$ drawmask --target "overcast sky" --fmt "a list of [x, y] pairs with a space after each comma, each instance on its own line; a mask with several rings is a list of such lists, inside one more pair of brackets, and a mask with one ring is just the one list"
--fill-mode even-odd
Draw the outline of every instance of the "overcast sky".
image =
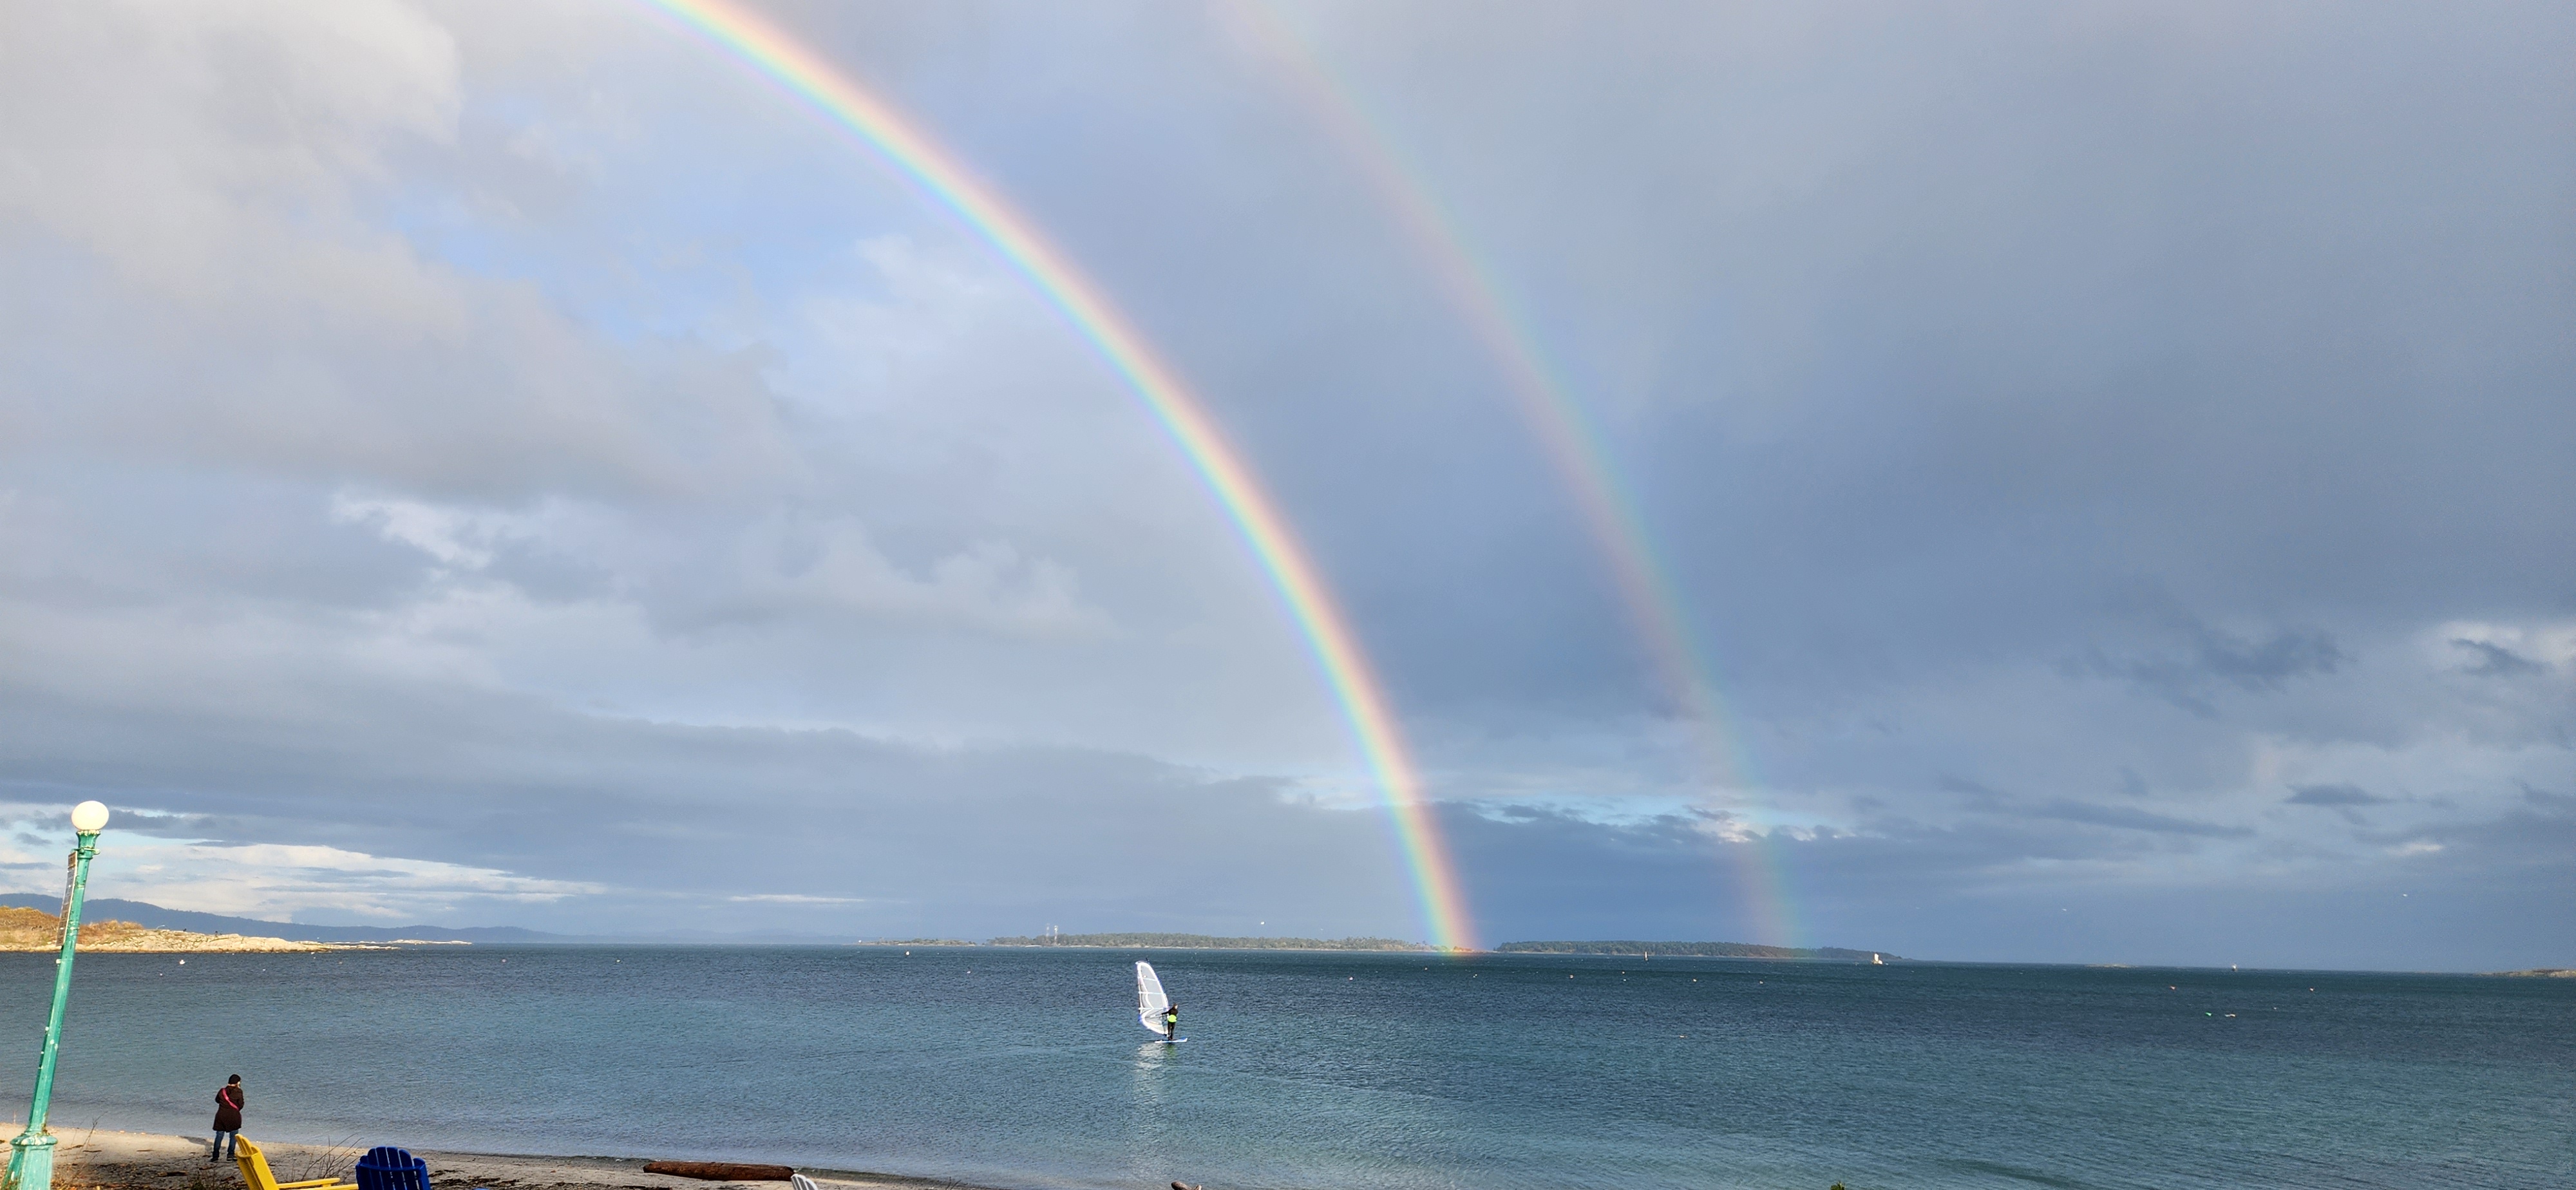
[[[1079, 261], [1193, 384], [1287, 511], [1379, 667], [1460, 866], [1479, 938], [1626, 937], [1843, 944], [1936, 958], [2478, 969], [2576, 962], [2576, 79], [2576, 14], [2563, 5], [1352, 4], [1271, 10], [1182, 3], [769, 5], [773, 18], [933, 133]], [[99, 894], [298, 921], [980, 937], [1042, 928], [1428, 936], [1348, 729], [1260, 568], [1172, 444], [1087, 347], [968, 228], [744, 65], [635, 0], [11, 3], [0, 3], [0, 840], [0, 884], [57, 890], [70, 802], [113, 805]], [[1671, 578], [1723, 715], [1677, 697], [1497, 361], [1371, 173], [1377, 151], [1415, 177], [1593, 421]], [[1370, 149], [1316, 99], [1321, 76], [1381, 139]]]

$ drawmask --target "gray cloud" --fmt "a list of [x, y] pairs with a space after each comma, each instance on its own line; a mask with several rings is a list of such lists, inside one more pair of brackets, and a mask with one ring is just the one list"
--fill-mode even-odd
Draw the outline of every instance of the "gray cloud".
[[2239, 838], [2251, 836], [2253, 832], [2248, 828], [2205, 823], [2124, 807], [2112, 807], [2057, 799], [2034, 812], [2040, 817], [2147, 832], [2218, 838]]
[[[924, 748], [831, 731], [688, 727], [570, 714], [525, 701], [414, 693], [345, 707], [332, 737], [309, 735], [310, 720], [255, 715], [136, 718], [124, 725], [10, 690], [10, 750], [52, 738], [50, 763], [18, 766], [9, 787], [19, 802], [108, 793], [123, 810], [115, 829], [232, 845], [275, 843], [335, 847], [600, 886], [573, 900], [533, 907], [463, 888], [438, 901], [397, 901], [445, 917], [496, 914], [557, 929], [722, 928], [756, 923], [849, 934], [1024, 930], [1032, 914], [1095, 923], [1152, 922], [1159, 928], [1236, 929], [1250, 919], [1418, 935], [1378, 815], [1317, 807], [1273, 783], [1195, 772], [1139, 757], [1044, 748]], [[309, 896], [324, 920], [360, 912], [364, 897]], [[158, 819], [133, 815], [137, 797], [179, 813]], [[472, 748], [437, 749], [438, 739], [475, 741]], [[116, 888], [119, 868], [109, 867], [99, 887]]]
[[2254, 833], [2248, 828], [2201, 822], [2126, 806], [2107, 806], [2063, 798], [2037, 802], [2019, 798], [1981, 783], [1943, 774], [1935, 784], [1945, 792], [1965, 795], [1965, 805], [1979, 812], [2025, 819], [2053, 820], [2161, 834], [2215, 838], [2244, 838]]
[[2347, 822], [2359, 827], [2367, 824], [2367, 819], [2360, 811], [2360, 807], [2388, 805], [2392, 800], [2369, 793], [2358, 786], [2347, 783], [2309, 785], [2295, 787], [2290, 797], [2283, 800], [2287, 804], [2332, 808]]
[[2289, 804], [2332, 807], [2349, 807], [2388, 804], [2389, 799], [2371, 794], [2357, 786], [2349, 784], [2320, 784], [2295, 787], [2291, 796], [2284, 800]]
[[2215, 717], [2219, 712], [2211, 699], [2221, 685], [2256, 694], [2280, 693], [2291, 679], [2333, 674], [2347, 659], [2329, 634], [2320, 631], [2276, 630], [2258, 638], [2230, 634], [2193, 621], [2182, 626], [2183, 646], [2147, 656], [2115, 657], [2097, 648], [2069, 666], [2070, 671], [2094, 676], [2120, 678], [2196, 714]]
[[2509, 677], [2548, 673], [2548, 667], [2492, 642], [2455, 638], [2448, 643], [2456, 647], [2469, 650], [2478, 655], [2480, 661], [2466, 671], [2480, 676]]

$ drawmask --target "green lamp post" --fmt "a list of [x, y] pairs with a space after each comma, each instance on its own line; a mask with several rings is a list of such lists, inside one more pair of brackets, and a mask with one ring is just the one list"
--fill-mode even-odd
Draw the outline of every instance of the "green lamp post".
[[68, 860], [67, 888], [62, 917], [62, 938], [55, 986], [26, 1127], [13, 1141], [6, 1174], [0, 1190], [51, 1190], [55, 1138], [45, 1128], [56, 1065], [58, 1046], [68, 1000], [86, 880], [99, 834], [109, 819], [108, 808], [93, 799], [75, 807], [71, 816], [77, 842]]

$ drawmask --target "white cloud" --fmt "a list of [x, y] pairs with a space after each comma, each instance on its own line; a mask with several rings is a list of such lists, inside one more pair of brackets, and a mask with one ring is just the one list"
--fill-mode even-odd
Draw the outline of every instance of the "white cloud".
[[[602, 883], [537, 878], [486, 867], [377, 855], [328, 846], [177, 839], [141, 832], [136, 817], [153, 818], [153, 812], [127, 809], [103, 834], [89, 885], [89, 895], [142, 901], [169, 908], [284, 921], [365, 919], [393, 924], [477, 924], [435, 920], [466, 907], [485, 915], [509, 905], [549, 904], [611, 891]], [[17, 807], [11, 821], [18, 832], [42, 834], [59, 824], [59, 814]], [[23, 892], [60, 892], [59, 885], [37, 886], [21, 874], [13, 880]], [[13, 850], [4, 862], [25, 863]]]
[[818, 524], [801, 524], [773, 517], [753, 527], [738, 540], [741, 586], [731, 593], [719, 593], [697, 613], [717, 620], [796, 611], [816, 611], [965, 624], [1021, 636], [1056, 637], [1098, 634], [1108, 628], [1106, 613], [1083, 603], [1071, 568], [1047, 559], [1028, 559], [1006, 542], [986, 541], [933, 560], [925, 573], [909, 573], [886, 558], [854, 519], [838, 518]]
[[388, 539], [419, 549], [444, 565], [469, 570], [480, 570], [493, 560], [490, 549], [467, 543], [468, 535], [488, 539], [493, 531], [488, 519], [463, 510], [435, 506], [417, 501], [393, 499], [359, 499], [344, 493], [333, 497], [330, 510], [333, 521], [371, 526]]
[[[460, 104], [453, 39], [446, 30], [397, 0], [352, 0], [307, 12], [251, 0], [216, 0], [181, 7], [111, 1], [68, 8], [12, 5], [0, 41], [0, 106], [12, 111], [13, 151], [0, 166], [0, 210], [34, 222], [98, 254], [144, 285], [200, 307], [230, 304], [248, 287], [275, 294], [278, 283], [328, 283], [342, 309], [362, 307], [400, 290], [419, 296], [418, 275], [395, 239], [356, 228], [346, 207], [351, 188], [385, 180], [392, 138], [448, 139]], [[430, 309], [407, 299], [394, 306], [414, 318]]]
[[[668, 108], [735, 104], [710, 146], [730, 168], [803, 179], [819, 154], [864, 180], [867, 162], [695, 44], [535, 9], [362, 4], [310, 25], [257, 5], [205, 5], [165, 28], [122, 6], [11, 13], [29, 69], [8, 75], [27, 124], [0, 209], [8, 258], [71, 270], [38, 317], [0, 324], [0, 348], [24, 363], [0, 400], [0, 449], [70, 464], [5, 521], [12, 598], [52, 603], [14, 618], [69, 629], [40, 654], [170, 632], [177, 653], [333, 682], [453, 680], [698, 721], [839, 723], [923, 738], [1028, 738], [1166, 748], [1195, 757], [1344, 766], [1351, 756], [1308, 661], [1228, 525], [1148, 418], [1020, 280], [897, 182], [876, 178], [900, 218], [836, 232], [825, 267], [776, 293], [749, 286], [727, 223], [771, 219], [756, 203], [658, 222], [649, 197], [668, 190]], [[681, 72], [707, 88], [568, 83], [566, 63]], [[354, 527], [433, 564], [421, 570], [314, 524]], [[750, 158], [738, 133], [779, 138], [786, 160]], [[475, 106], [476, 94], [517, 96], [506, 117]], [[185, 259], [136, 247], [183, 239]], [[145, 482], [100, 480], [92, 463]]]

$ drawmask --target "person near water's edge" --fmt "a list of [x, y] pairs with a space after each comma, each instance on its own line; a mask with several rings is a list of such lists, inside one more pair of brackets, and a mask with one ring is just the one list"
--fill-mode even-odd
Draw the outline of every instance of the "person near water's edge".
[[1163, 1014], [1163, 1021], [1165, 1028], [1165, 1038], [1166, 1042], [1178, 1040], [1177, 1035], [1179, 1016], [1179, 1007], [1177, 1002], [1169, 1002]]
[[236, 1074], [230, 1077], [227, 1083], [216, 1095], [217, 1109], [213, 1122], [213, 1146], [208, 1158], [210, 1164], [229, 1155], [226, 1150], [237, 1142], [237, 1136], [242, 1124], [242, 1110], [245, 1104], [240, 1076]]

